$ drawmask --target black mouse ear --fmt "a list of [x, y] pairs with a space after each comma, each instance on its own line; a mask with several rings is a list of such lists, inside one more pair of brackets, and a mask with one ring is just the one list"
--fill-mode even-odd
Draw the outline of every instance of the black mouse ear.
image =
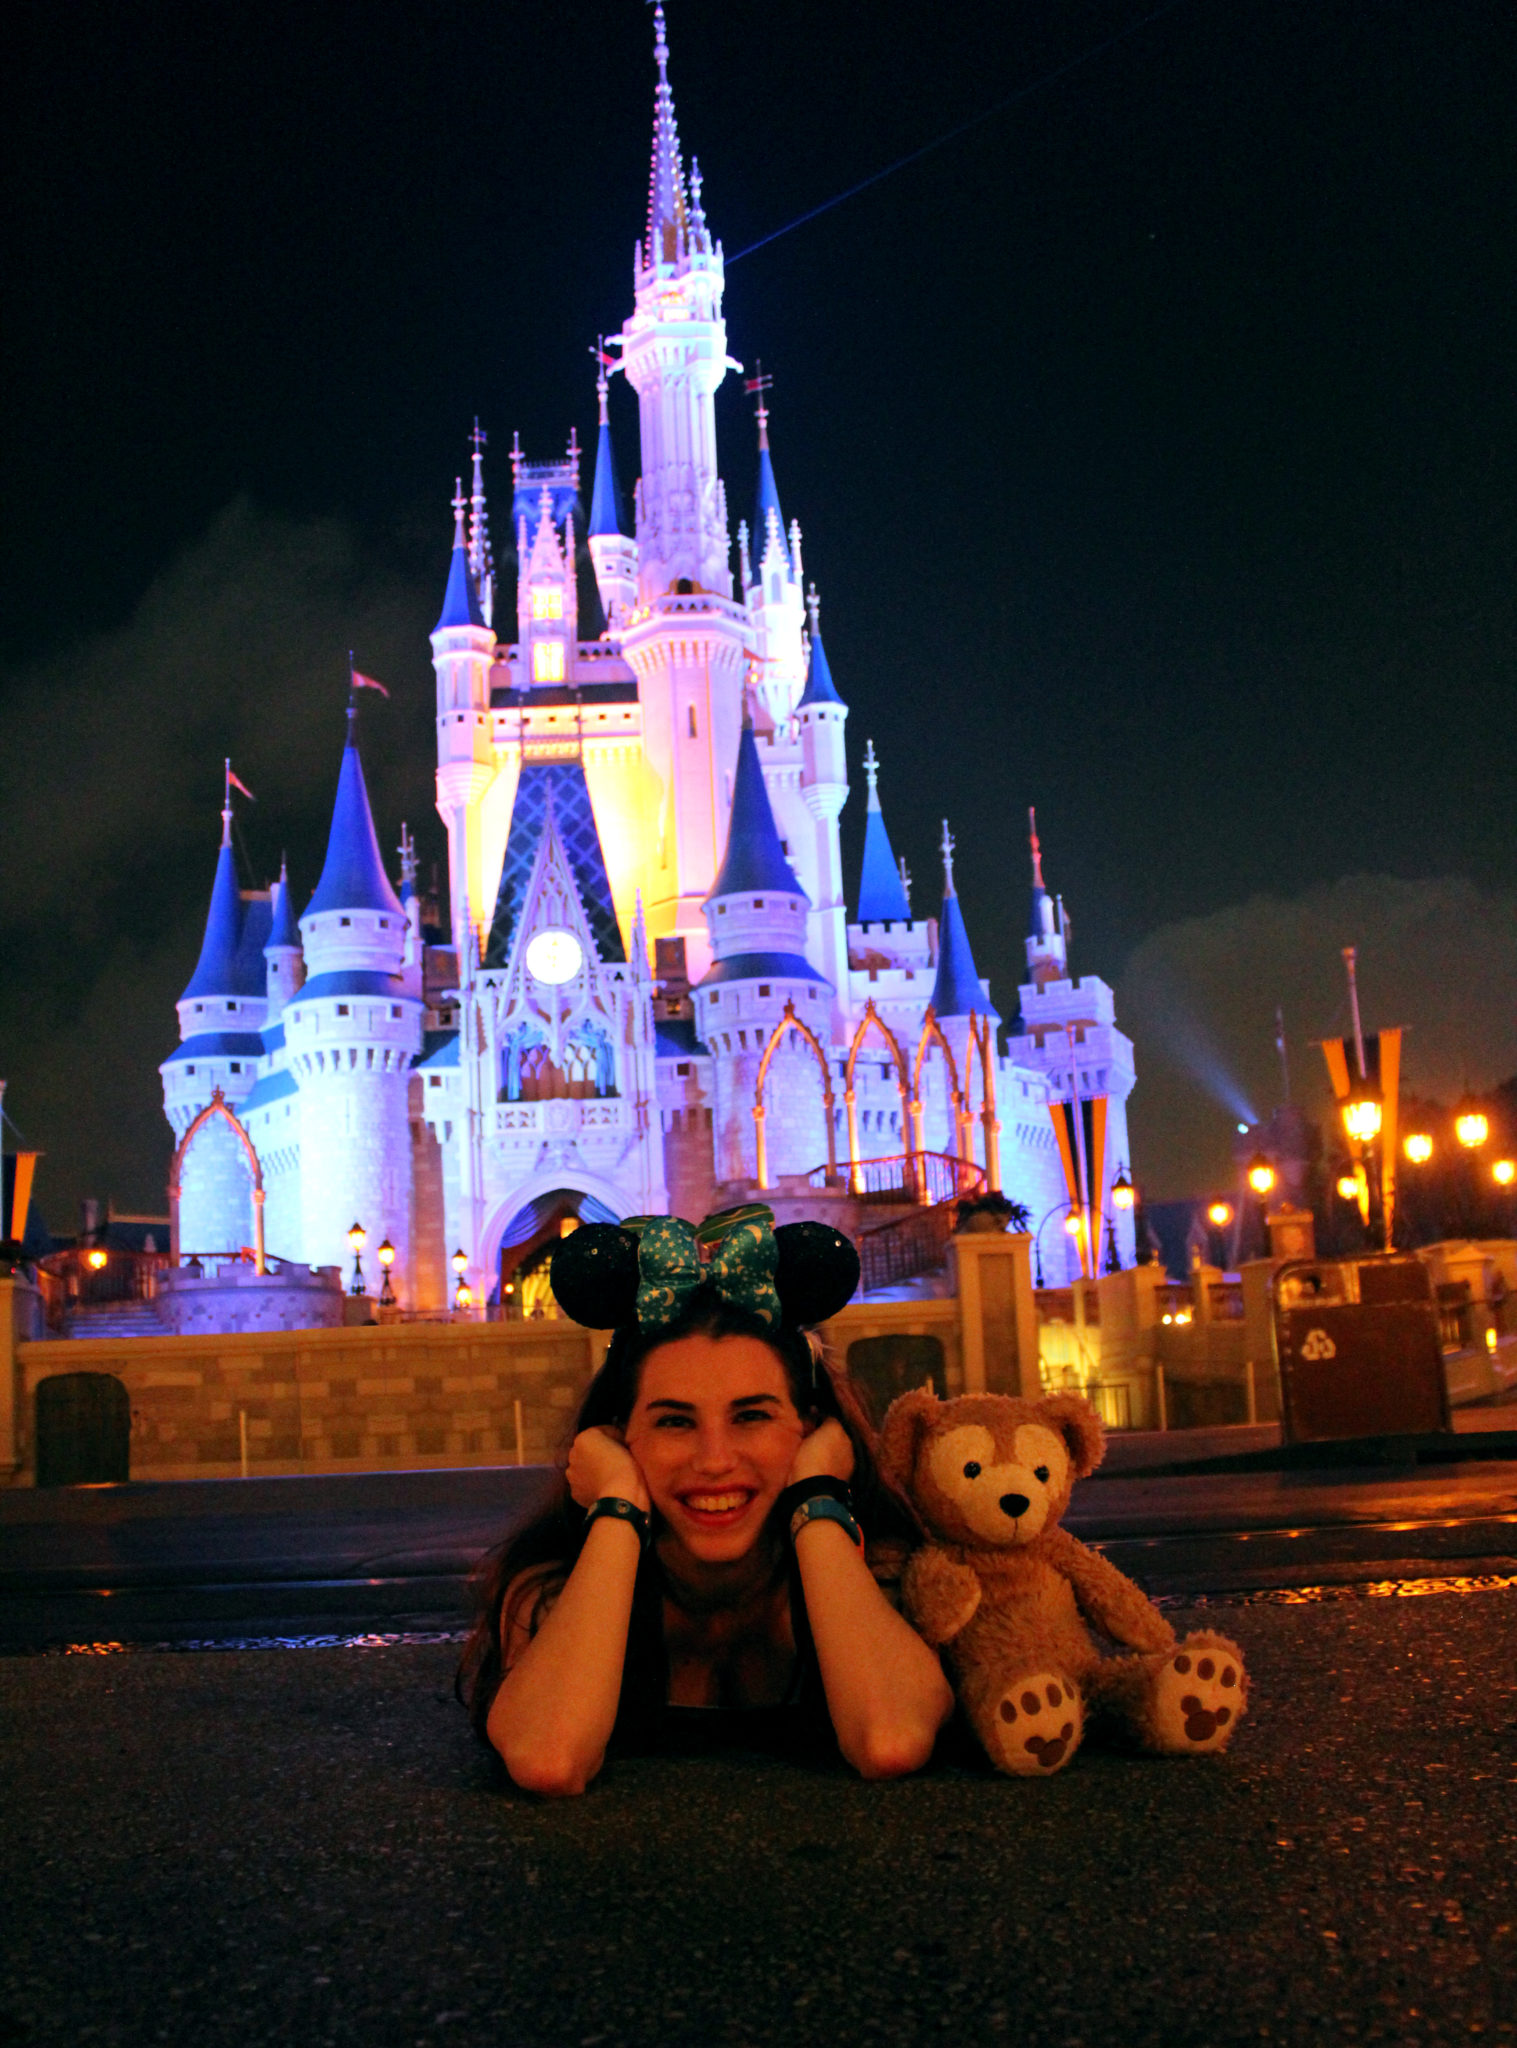
[[563, 1239], [553, 1252], [550, 1265], [551, 1288], [559, 1306], [570, 1319], [590, 1328], [614, 1328], [634, 1321], [639, 1280], [637, 1238], [615, 1224], [591, 1224], [582, 1226]]
[[816, 1221], [803, 1221], [781, 1225], [773, 1232], [779, 1256], [774, 1284], [787, 1323], [807, 1328], [825, 1321], [844, 1307], [858, 1289], [861, 1268], [858, 1252], [851, 1239], [832, 1226]]

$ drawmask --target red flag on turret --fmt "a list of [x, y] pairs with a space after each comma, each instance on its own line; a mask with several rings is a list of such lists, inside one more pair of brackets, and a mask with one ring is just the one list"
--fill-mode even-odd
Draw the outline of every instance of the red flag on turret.
[[235, 788], [251, 801], [258, 801], [254, 795], [233, 771], [228, 766], [227, 773], [228, 790]]
[[375, 679], [355, 669], [350, 669], [351, 685], [354, 689], [364, 688], [376, 691], [388, 700], [390, 694], [386, 686]]

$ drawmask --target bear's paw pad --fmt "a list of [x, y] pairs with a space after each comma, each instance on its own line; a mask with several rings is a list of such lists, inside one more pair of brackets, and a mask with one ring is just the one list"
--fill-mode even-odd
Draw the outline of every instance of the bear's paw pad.
[[1188, 1640], [1167, 1656], [1156, 1677], [1154, 1701], [1154, 1727], [1160, 1747], [1168, 1753], [1212, 1754], [1225, 1748], [1245, 1710], [1245, 1682], [1241, 1659], [1232, 1646]]
[[994, 1733], [989, 1745], [992, 1761], [1002, 1770], [1015, 1775], [1046, 1776], [1065, 1765], [1078, 1745], [1083, 1728], [1083, 1704], [1078, 1690], [1063, 1674], [1042, 1672], [1018, 1679], [998, 1700]]

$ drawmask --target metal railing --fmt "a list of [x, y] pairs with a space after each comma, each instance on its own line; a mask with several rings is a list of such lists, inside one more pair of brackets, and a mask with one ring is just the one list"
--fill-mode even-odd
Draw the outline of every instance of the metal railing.
[[909, 1215], [860, 1233], [857, 1241], [860, 1258], [862, 1290], [867, 1293], [913, 1278], [942, 1266], [955, 1225], [956, 1201], [952, 1200], [917, 1210]]
[[60, 1330], [71, 1316], [94, 1309], [152, 1300], [157, 1293], [158, 1275], [171, 1263], [169, 1254], [84, 1246], [44, 1255], [36, 1264], [38, 1286], [43, 1298], [49, 1327]]
[[857, 1161], [854, 1166], [850, 1185], [848, 1168], [842, 1163], [830, 1183], [826, 1166], [819, 1166], [806, 1177], [809, 1185], [818, 1190], [843, 1182], [857, 1202], [882, 1206], [915, 1203], [934, 1205], [983, 1192], [985, 1176], [980, 1166], [952, 1154], [928, 1151]]

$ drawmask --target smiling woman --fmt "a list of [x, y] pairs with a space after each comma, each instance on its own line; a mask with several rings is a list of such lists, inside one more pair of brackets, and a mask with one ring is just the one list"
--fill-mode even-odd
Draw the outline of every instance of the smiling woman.
[[[938, 1659], [887, 1601], [874, 1572], [916, 1536], [907, 1511], [880, 1479], [862, 1406], [795, 1320], [784, 1319], [782, 1300], [830, 1313], [812, 1287], [741, 1286], [714, 1261], [672, 1292], [659, 1261], [659, 1235], [695, 1234], [675, 1219], [647, 1219], [639, 1236], [608, 1225], [567, 1238], [554, 1263], [560, 1305], [593, 1322], [595, 1286], [606, 1282], [625, 1309], [626, 1289], [593, 1262], [623, 1267], [638, 1296], [634, 1316], [621, 1322], [581, 1408], [558, 1504], [489, 1559], [482, 1574], [482, 1612], [463, 1663], [473, 1719], [520, 1787], [550, 1795], [578, 1792], [597, 1774], [608, 1752], [730, 1737], [802, 1750], [834, 1746], [865, 1777], [890, 1777], [921, 1767], [953, 1705]], [[764, 1211], [739, 1225], [771, 1276], [780, 1257]]]

